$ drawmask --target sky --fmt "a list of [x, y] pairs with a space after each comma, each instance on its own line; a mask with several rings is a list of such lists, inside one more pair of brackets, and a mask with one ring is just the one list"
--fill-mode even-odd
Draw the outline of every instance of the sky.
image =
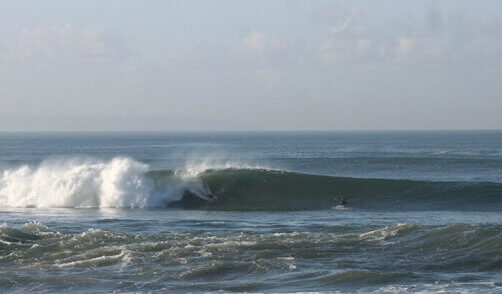
[[502, 1], [439, 1], [368, 0], [352, 1], [249, 1], [61, 0], [42, 1], [0, 0], [0, 131], [113, 131], [352, 130], [462, 129], [502, 129]]

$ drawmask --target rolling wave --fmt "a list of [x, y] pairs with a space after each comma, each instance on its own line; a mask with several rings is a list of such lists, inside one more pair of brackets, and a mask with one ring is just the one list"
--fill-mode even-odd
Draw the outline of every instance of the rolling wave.
[[[502, 210], [502, 183], [442, 182], [377, 179], [351, 178], [324, 176], [269, 170], [231, 169], [225, 170], [209, 170], [202, 173], [198, 176], [213, 194], [218, 195], [219, 199], [214, 208], [232, 210], [311, 210], [331, 208], [342, 195], [347, 199], [351, 208], [372, 209], [449, 210]], [[162, 171], [150, 173], [153, 175], [162, 174]]]
[[[226, 164], [218, 166], [204, 165], [179, 171], [173, 170], [149, 170], [148, 165], [128, 158], [115, 158], [109, 161], [71, 159], [44, 161], [38, 167], [24, 166], [4, 170], [0, 177], [0, 205], [6, 207], [175, 207], [190, 209], [245, 210], [309, 210], [328, 209], [335, 205], [342, 195], [349, 201], [349, 208], [374, 210], [502, 210], [502, 184], [482, 182], [442, 182], [334, 177], [256, 168], [234, 164]], [[208, 204], [206, 198], [208, 194], [215, 194], [218, 198], [217, 203]]]
[[128, 158], [119, 157], [108, 161], [75, 158], [70, 160], [48, 160], [35, 167], [26, 165], [16, 168], [5, 169], [0, 177], [0, 206], [9, 207], [127, 207], [135, 208], [154, 207], [161, 207], [170, 202], [178, 200], [182, 197], [184, 191], [189, 191], [195, 195], [204, 190], [193, 177], [179, 177], [168, 179], [164, 182], [169, 186], [161, 192], [156, 190], [153, 180], [145, 176], [148, 171], [148, 165]]

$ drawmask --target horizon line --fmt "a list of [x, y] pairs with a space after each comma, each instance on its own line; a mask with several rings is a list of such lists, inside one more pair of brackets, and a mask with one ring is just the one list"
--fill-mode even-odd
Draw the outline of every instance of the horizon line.
[[415, 129], [334, 129], [330, 130], [322, 129], [290, 129], [252, 130], [254, 129], [246, 130], [219, 130], [215, 129], [207, 130], [198, 130], [194, 129], [190, 130], [11, 130], [0, 130], [0, 133], [269, 133], [292, 132], [309, 132], [313, 133], [344, 132], [441, 132], [476, 131], [502, 131], [502, 128], [484, 128], [462, 129], [420, 129]]

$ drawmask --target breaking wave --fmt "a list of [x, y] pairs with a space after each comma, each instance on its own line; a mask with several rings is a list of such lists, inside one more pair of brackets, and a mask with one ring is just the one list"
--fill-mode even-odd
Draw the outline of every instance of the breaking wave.
[[[4, 170], [0, 177], [0, 205], [6, 207], [130, 207], [134, 208], [159, 207], [174, 207], [196, 209], [241, 210], [307, 210], [328, 209], [336, 204], [336, 198], [342, 196], [348, 199], [349, 207], [357, 209], [440, 210], [502, 210], [502, 184], [481, 182], [442, 182], [378, 179], [350, 178], [303, 174], [227, 163], [218, 165], [204, 164], [190, 166], [183, 170], [150, 170], [148, 165], [129, 158], [120, 157], [108, 161], [76, 159], [66, 160], [48, 160], [35, 167], [27, 165]], [[206, 198], [209, 193], [218, 195], [217, 204], [207, 204]]]
[[109, 161], [75, 159], [67, 160], [46, 160], [36, 167], [25, 165], [17, 168], [4, 170], [0, 178], [0, 201], [2, 206], [13, 207], [147, 207], [159, 207], [180, 199], [184, 191], [189, 191], [193, 194], [201, 194], [204, 189], [194, 178], [181, 176], [167, 180], [167, 188], [161, 192], [155, 189], [155, 185], [152, 179], [145, 176], [148, 171], [148, 165], [128, 158], [115, 158]]

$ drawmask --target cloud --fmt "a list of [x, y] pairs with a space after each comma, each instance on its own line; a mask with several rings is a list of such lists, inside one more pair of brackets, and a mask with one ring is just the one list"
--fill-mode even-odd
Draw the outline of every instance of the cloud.
[[320, 47], [321, 58], [325, 63], [354, 62], [366, 62], [372, 60], [384, 59], [388, 56], [389, 46], [388, 42], [383, 42], [372, 30], [367, 22], [367, 18], [363, 11], [359, 7], [355, 6], [347, 8], [343, 8], [337, 5], [335, 9], [328, 9], [317, 16], [322, 18], [323, 22], [330, 23], [329, 35], [322, 43]]
[[[371, 66], [378, 64], [401, 66], [414, 65], [437, 65], [441, 63], [465, 63], [466, 60], [475, 63], [489, 62], [494, 59], [501, 60], [498, 53], [502, 49], [500, 21], [468, 18], [461, 15], [447, 13], [437, 7], [433, 7], [422, 11], [421, 16], [418, 21], [413, 18], [404, 20], [399, 26], [395, 27], [395, 19], [383, 24], [375, 25], [360, 7], [356, 6], [346, 7], [336, 4], [315, 14], [315, 18], [320, 22], [329, 25], [329, 32], [319, 46], [320, 58], [326, 64], [348, 64], [358, 66]], [[479, 57], [480, 53], [488, 56]]]
[[399, 39], [397, 47], [397, 50], [399, 54], [406, 55], [410, 54], [413, 50], [414, 45], [415, 41], [414, 39], [407, 37], [403, 37]]
[[241, 51], [245, 58], [261, 65], [275, 65], [293, 62], [297, 57], [301, 50], [301, 46], [300, 43], [293, 39], [284, 38], [280, 38], [270, 34], [255, 30], [253, 30], [243, 37], [240, 44]]
[[118, 61], [124, 59], [128, 54], [127, 47], [121, 37], [117, 34], [98, 27], [76, 28], [70, 22], [60, 26], [44, 27], [35, 27], [22, 29], [15, 40], [7, 44], [1, 54], [4, 60], [12, 62], [20, 62], [38, 60], [54, 61], [64, 63], [93, 61], [91, 62], [97, 62]]
[[285, 39], [280, 39], [274, 36], [269, 35], [259, 31], [252, 31], [246, 36], [242, 39], [242, 43], [245, 49], [249, 50], [251, 52], [262, 54], [267, 54], [284, 51], [291, 47], [294, 43], [294, 41]]
[[264, 33], [256, 31], [249, 33], [242, 41], [243, 46], [244, 44], [244, 48], [249, 50], [249, 51], [261, 53], [265, 52], [266, 48], [266, 47], [271, 46], [267, 43], [276, 43], [275, 41], [271, 41]]

